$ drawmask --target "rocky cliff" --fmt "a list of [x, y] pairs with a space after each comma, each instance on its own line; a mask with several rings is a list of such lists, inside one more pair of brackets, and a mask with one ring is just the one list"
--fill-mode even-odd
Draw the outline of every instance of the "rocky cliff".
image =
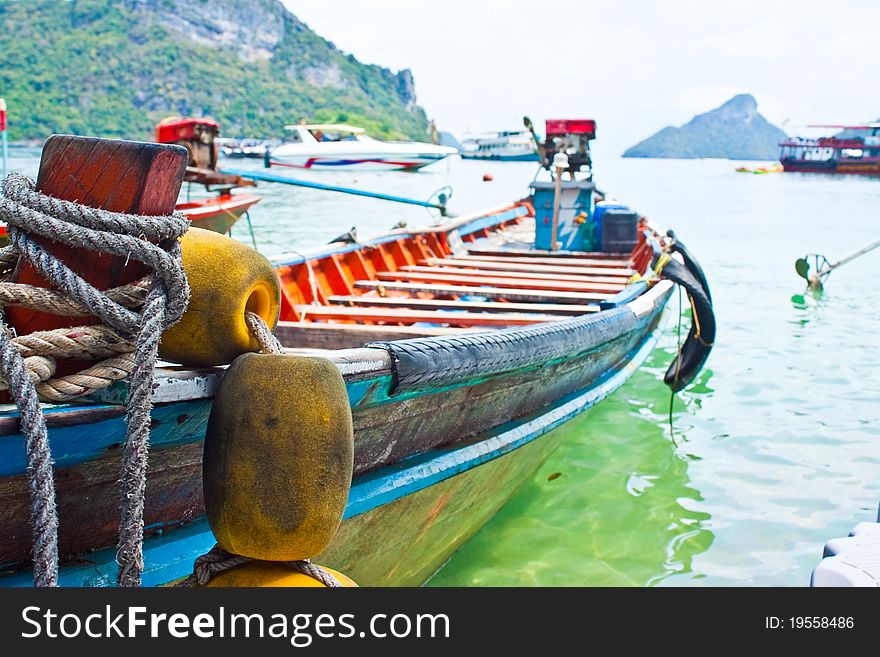
[[314, 121], [344, 121], [364, 125], [374, 136], [425, 138], [427, 126], [425, 114], [417, 105], [412, 73], [362, 64], [313, 32], [276, 0], [0, 0], [0, 52], [4, 53], [0, 74], [0, 96], [6, 97], [10, 107], [10, 133], [12, 140], [41, 139], [54, 132], [137, 138], [148, 138], [156, 121], [170, 114], [210, 116], [220, 121], [224, 136], [277, 136], [286, 124], [305, 118]]

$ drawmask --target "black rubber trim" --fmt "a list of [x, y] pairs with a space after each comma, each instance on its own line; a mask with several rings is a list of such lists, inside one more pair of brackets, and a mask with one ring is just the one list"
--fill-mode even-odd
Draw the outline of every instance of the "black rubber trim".
[[391, 356], [393, 373], [393, 394], [410, 389], [448, 386], [576, 355], [591, 350], [632, 330], [637, 321], [632, 311], [624, 307], [572, 319], [492, 332], [449, 337], [432, 337], [386, 342], [368, 343], [366, 347], [385, 349]]
[[673, 230], [669, 229], [666, 234], [672, 239], [671, 251], [680, 253], [684, 259], [686, 268], [695, 276], [702, 286], [710, 302], [712, 300], [711, 293], [707, 278], [703, 269], [695, 257], [678, 238]]
[[685, 289], [692, 305], [693, 315], [690, 331], [679, 352], [665, 374], [664, 381], [676, 393], [691, 383], [699, 373], [708, 358], [716, 337], [716, 322], [712, 302], [708, 292], [700, 279], [706, 280], [702, 270], [698, 264], [696, 272], [675, 260], [671, 260], [662, 268], [661, 277], [671, 280]]

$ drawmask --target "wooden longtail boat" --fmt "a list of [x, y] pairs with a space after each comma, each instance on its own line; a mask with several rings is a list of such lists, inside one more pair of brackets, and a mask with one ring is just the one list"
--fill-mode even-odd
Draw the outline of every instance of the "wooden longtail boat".
[[[424, 582], [505, 503], [570, 431], [567, 421], [588, 409], [624, 383], [654, 348], [674, 280], [688, 289], [697, 320], [666, 381], [677, 391], [697, 375], [715, 337], [706, 277], [675, 237], [641, 218], [627, 251], [535, 249], [534, 242], [543, 235], [547, 196], [538, 187], [531, 197], [430, 228], [397, 230], [364, 241], [340, 241], [303, 253], [279, 256], [272, 261], [281, 280], [281, 319], [274, 331], [290, 355], [332, 362], [344, 379], [354, 430], [354, 460], [351, 487], [339, 532], [316, 560], [366, 585], [418, 585]], [[214, 398], [227, 369], [167, 367], [157, 369], [146, 503], [143, 585], [161, 585], [191, 574], [194, 560], [217, 542], [206, 519], [202, 475], [203, 442]], [[60, 524], [61, 584], [72, 586], [110, 585], [115, 579], [119, 495], [117, 485], [128, 384], [119, 382], [83, 402], [44, 408], [53, 453]], [[0, 421], [0, 585], [30, 585], [31, 535], [25, 453], [16, 410], [7, 408]], [[580, 231], [583, 215], [564, 207], [553, 220], [555, 234], [565, 240], [565, 227]], [[282, 404], [303, 394], [291, 380], [289, 390], [266, 390]], [[592, 183], [564, 183], [581, 195]], [[606, 243], [613, 224], [605, 224]]]

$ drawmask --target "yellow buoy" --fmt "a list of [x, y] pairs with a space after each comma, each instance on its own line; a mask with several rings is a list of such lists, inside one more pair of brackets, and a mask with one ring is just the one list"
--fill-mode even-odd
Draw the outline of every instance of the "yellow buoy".
[[204, 496], [209, 523], [220, 547], [235, 554], [268, 561], [298, 561], [321, 553], [336, 533], [347, 501], [353, 468], [353, 432], [351, 412], [345, 383], [337, 367], [327, 359], [289, 355], [245, 354], [236, 359], [225, 374], [219, 393], [215, 397], [206, 433], [203, 468]]
[[272, 329], [277, 324], [280, 306], [280, 282], [270, 262], [256, 250], [221, 234], [191, 227], [181, 241], [183, 266], [192, 291], [188, 308], [180, 321], [163, 334], [158, 354], [162, 359], [191, 366], [202, 366], [226, 364], [242, 353], [259, 350], [259, 345], [251, 334], [245, 322], [245, 311], [257, 313]]
[[[217, 574], [205, 585], [209, 587], [325, 587], [320, 581], [294, 570], [286, 564], [261, 561], [253, 561]], [[335, 576], [344, 587], [358, 587], [355, 582], [343, 574], [325, 567], [328, 572]]]

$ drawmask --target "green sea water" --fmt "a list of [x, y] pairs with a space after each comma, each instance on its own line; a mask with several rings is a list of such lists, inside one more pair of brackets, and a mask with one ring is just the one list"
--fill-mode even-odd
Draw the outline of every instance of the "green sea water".
[[[621, 389], [575, 421], [576, 437], [563, 444], [488, 525], [454, 555], [432, 580], [431, 585], [622, 585], [807, 585], [827, 539], [846, 534], [857, 522], [876, 519], [880, 492], [880, 316], [874, 278], [880, 270], [880, 250], [834, 272], [823, 295], [811, 296], [793, 270], [794, 259], [814, 250], [837, 259], [880, 237], [880, 180], [795, 174], [739, 175], [729, 161], [628, 160], [598, 157], [595, 176], [599, 186], [663, 226], [672, 227], [702, 262], [712, 287], [718, 322], [718, 342], [699, 380], [675, 398], [670, 426], [670, 393], [661, 380], [677, 346], [677, 297], [673, 296], [661, 341], [646, 363]], [[363, 237], [402, 222], [418, 226], [438, 219], [424, 209], [292, 187], [260, 185], [264, 200], [250, 213], [259, 249], [270, 254], [316, 246], [355, 226]], [[460, 215], [526, 195], [534, 164], [465, 162], [455, 159], [416, 173], [300, 173], [301, 177], [422, 199], [447, 183], [456, 190], [450, 208]], [[13, 167], [34, 174], [39, 153], [14, 151]], [[239, 221], [233, 236], [249, 243], [248, 224]], [[485, 172], [493, 173], [493, 182], [481, 181]]]

